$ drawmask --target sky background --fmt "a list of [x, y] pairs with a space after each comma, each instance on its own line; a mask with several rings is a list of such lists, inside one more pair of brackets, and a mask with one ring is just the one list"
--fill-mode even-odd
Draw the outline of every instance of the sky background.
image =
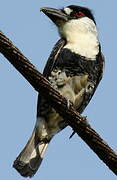
[[[0, 30], [3, 31], [24, 54], [37, 67], [40, 72], [42, 72], [47, 59], [55, 43], [59, 38], [56, 28], [48, 18], [44, 14], [39, 11], [40, 8], [46, 6], [60, 8], [73, 4], [85, 6], [91, 8], [94, 13], [99, 31], [99, 35], [106, 63], [104, 76], [92, 100], [83, 114], [83, 115], [88, 116], [89, 121], [92, 126], [117, 153], [117, 119], [116, 115], [117, 111], [117, 60], [116, 56], [117, 50], [117, 0], [100, 0], [96, 1], [92, 0], [69, 0], [65, 1], [59, 0], [54, 1], [50, 0], [36, 1], [38, 0], [22, 0], [18, 1], [14, 0], [0, 0]], [[29, 84], [1, 54], [0, 56], [0, 123], [1, 121], [0, 130], [0, 179], [8, 180], [24, 180], [15, 169], [12, 168], [13, 162], [27, 142], [32, 132], [36, 119], [37, 92]], [[70, 141], [69, 138], [72, 132], [70, 127], [68, 127], [54, 138], [49, 147], [44, 160], [40, 168], [36, 174], [32, 179], [35, 180], [61, 180], [65, 179], [69, 180], [74, 179], [83, 179], [97, 180], [102, 179], [111, 180], [115, 180], [116, 177], [108, 168], [76, 134]]]

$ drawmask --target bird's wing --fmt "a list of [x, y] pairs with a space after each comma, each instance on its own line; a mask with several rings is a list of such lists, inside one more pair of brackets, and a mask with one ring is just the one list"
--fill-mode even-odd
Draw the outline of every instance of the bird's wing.
[[96, 74], [96, 83], [94, 87], [94, 89], [90, 95], [88, 97], [86, 94], [86, 97], [84, 101], [83, 100], [82, 104], [78, 109], [76, 108], [79, 113], [82, 113], [86, 107], [89, 103], [93, 96], [96, 90], [98, 85], [99, 85], [101, 79], [102, 79], [104, 71], [105, 64], [105, 60], [104, 56], [100, 51], [100, 54], [98, 58], [98, 72]]
[[[56, 62], [56, 61], [61, 49], [63, 48], [66, 42], [65, 40], [61, 38], [62, 39], [58, 40], [53, 49], [49, 57], [44, 69], [43, 74], [46, 78], [49, 76], [52, 71], [53, 68]], [[38, 95], [37, 108], [37, 118], [39, 115], [39, 106], [41, 99], [41, 95]]]
[[100, 67], [99, 80], [98, 79], [99, 83], [102, 78], [104, 72], [105, 64], [105, 58], [102, 52], [99, 58], [100, 66], [102, 67]]
[[53, 49], [49, 57], [44, 69], [43, 74], [45, 77], [49, 77], [48, 76], [51, 72], [55, 63], [56, 63], [56, 60], [59, 54], [60, 50], [64, 47], [65, 43], [65, 40], [61, 38], [62, 39], [58, 40]]

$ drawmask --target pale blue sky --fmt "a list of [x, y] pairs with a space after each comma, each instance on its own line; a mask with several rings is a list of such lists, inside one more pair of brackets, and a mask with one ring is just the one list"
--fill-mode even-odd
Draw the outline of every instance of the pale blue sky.
[[[104, 77], [99, 86], [94, 97], [83, 114], [87, 116], [95, 130], [104, 138], [113, 149], [117, 151], [117, 120], [116, 116], [117, 110], [117, 84], [116, 80], [117, 74], [117, 60], [116, 56], [117, 50], [117, 0], [100, 0], [96, 1], [92, 0], [69, 0], [65, 1], [59, 0], [54, 1], [50, 0], [37, 1], [35, 0], [22, 0], [18, 1], [14, 0], [0, 0], [0, 28], [14, 43], [31, 61], [32, 63], [36, 65], [40, 72], [42, 71], [45, 63], [49, 55], [54, 44], [59, 38], [56, 28], [49, 20], [46, 16], [39, 11], [40, 7], [46, 6], [60, 8], [69, 5], [74, 4], [87, 6], [93, 10], [96, 19], [103, 51], [106, 59], [106, 64]], [[0, 179], [8, 180], [25, 180], [12, 167], [13, 162], [26, 143], [33, 129], [36, 119], [36, 115], [37, 93], [30, 85], [1, 54], [0, 56], [0, 121], [1, 119], [0, 134], [1, 147], [0, 150]], [[41, 166], [37, 173], [33, 178], [35, 180], [66, 180], [77, 179], [100, 180], [98, 179], [107, 180], [115, 180], [116, 177], [105, 165], [79, 137], [75, 135], [70, 141], [69, 137], [72, 131], [69, 127], [55, 137], [51, 143]]]

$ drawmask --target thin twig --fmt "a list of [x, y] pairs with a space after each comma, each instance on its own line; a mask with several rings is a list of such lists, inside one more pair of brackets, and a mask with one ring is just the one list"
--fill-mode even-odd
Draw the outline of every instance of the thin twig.
[[0, 51], [9, 61], [27, 80], [33, 87], [34, 89], [42, 94], [48, 99], [51, 104], [56, 110], [67, 122], [73, 129], [87, 144], [97, 155], [117, 176], [117, 155], [108, 145], [98, 134], [94, 129], [92, 129], [90, 125], [85, 122], [87, 122], [85, 118], [83, 117], [77, 112], [75, 110], [72, 106], [69, 108], [67, 107], [67, 103], [66, 99], [59, 94], [56, 90], [52, 88], [50, 84], [36, 68], [30, 62], [12, 43], [1, 31], [0, 34]]

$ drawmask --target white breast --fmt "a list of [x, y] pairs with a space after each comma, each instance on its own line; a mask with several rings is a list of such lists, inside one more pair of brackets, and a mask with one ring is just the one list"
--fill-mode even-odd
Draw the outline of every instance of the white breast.
[[82, 56], [84, 56], [88, 59], [95, 60], [95, 58], [99, 51], [99, 46], [98, 35], [95, 23], [90, 19], [88, 17], [84, 17], [82, 18], [71, 20], [67, 22], [61, 27], [59, 28], [59, 32], [61, 36], [66, 38], [67, 42], [66, 46], [63, 47], [69, 49], [73, 52], [78, 54]]

